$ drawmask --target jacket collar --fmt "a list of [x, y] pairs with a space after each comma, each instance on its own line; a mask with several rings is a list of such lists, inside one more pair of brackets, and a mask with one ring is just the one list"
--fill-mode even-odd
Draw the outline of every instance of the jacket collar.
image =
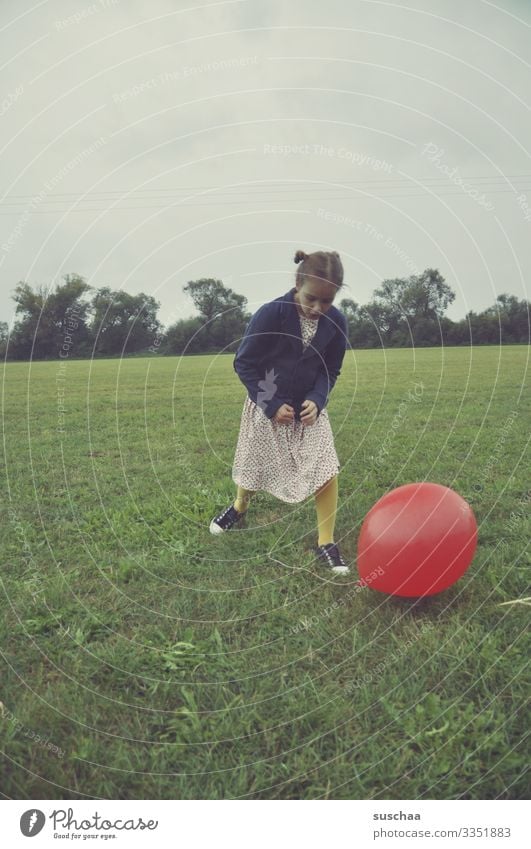
[[290, 291], [278, 299], [281, 303], [280, 315], [281, 319], [281, 330], [300, 354], [310, 356], [315, 350], [323, 351], [335, 334], [338, 328], [337, 315], [337, 310], [333, 305], [326, 315], [321, 315], [318, 321], [317, 330], [310, 344], [303, 353], [302, 352], [302, 337], [298, 311], [294, 298], [297, 289], [293, 287]]

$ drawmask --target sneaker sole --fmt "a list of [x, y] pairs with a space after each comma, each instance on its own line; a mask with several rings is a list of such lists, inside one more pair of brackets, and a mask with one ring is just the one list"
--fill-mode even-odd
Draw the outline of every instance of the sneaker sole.
[[333, 567], [332, 566], [331, 571], [336, 574], [349, 574], [351, 570], [348, 566], [343, 567], [341, 566], [336, 566], [338, 567]]
[[311, 552], [316, 562], [323, 566], [327, 566], [332, 573], [339, 574], [350, 574], [351, 570], [349, 566], [339, 566], [329, 567], [325, 559], [317, 554], [314, 548], [312, 548]]

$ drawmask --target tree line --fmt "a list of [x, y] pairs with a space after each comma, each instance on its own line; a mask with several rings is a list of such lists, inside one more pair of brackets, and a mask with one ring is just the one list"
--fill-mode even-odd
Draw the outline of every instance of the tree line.
[[[190, 297], [198, 314], [164, 327], [156, 316], [161, 305], [155, 298], [142, 292], [134, 295], [107, 287], [93, 288], [78, 274], [68, 274], [56, 286], [34, 288], [22, 281], [15, 287], [12, 297], [16, 304], [15, 319], [11, 330], [6, 322], [0, 322], [0, 354], [7, 360], [57, 359], [66, 356], [78, 358], [160, 354], [171, 355], [235, 352], [251, 315], [246, 309], [247, 299], [215, 279], [201, 279], [188, 282], [183, 288], [184, 294]], [[343, 298], [336, 304], [348, 319], [350, 347], [361, 348], [488, 344], [528, 344], [530, 340], [530, 302], [506, 293], [498, 295], [494, 304], [482, 312], [469, 311], [463, 319], [454, 322], [444, 314], [456, 297], [437, 269], [426, 269], [421, 275], [386, 280], [375, 290], [369, 303], [361, 305], [349, 298]]]

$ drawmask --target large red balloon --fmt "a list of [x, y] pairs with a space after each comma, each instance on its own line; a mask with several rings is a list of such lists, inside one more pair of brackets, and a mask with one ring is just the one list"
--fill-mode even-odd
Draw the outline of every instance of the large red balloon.
[[447, 487], [434, 483], [422, 482], [404, 485], [385, 494], [370, 510], [364, 520], [358, 542], [358, 568], [360, 576], [373, 589], [398, 596], [417, 597], [433, 595], [449, 587], [463, 575], [473, 558], [477, 544], [477, 524], [472, 510], [469, 505], [459, 494]]

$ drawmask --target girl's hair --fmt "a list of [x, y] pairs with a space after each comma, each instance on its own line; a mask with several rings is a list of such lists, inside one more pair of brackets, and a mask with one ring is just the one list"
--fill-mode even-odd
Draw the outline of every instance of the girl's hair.
[[316, 279], [323, 279], [333, 284], [339, 289], [343, 284], [343, 266], [339, 255], [336, 251], [330, 252], [319, 251], [308, 254], [301, 250], [297, 250], [294, 257], [294, 263], [301, 263], [297, 271], [296, 278], [297, 284], [302, 286], [304, 282], [305, 277]]

